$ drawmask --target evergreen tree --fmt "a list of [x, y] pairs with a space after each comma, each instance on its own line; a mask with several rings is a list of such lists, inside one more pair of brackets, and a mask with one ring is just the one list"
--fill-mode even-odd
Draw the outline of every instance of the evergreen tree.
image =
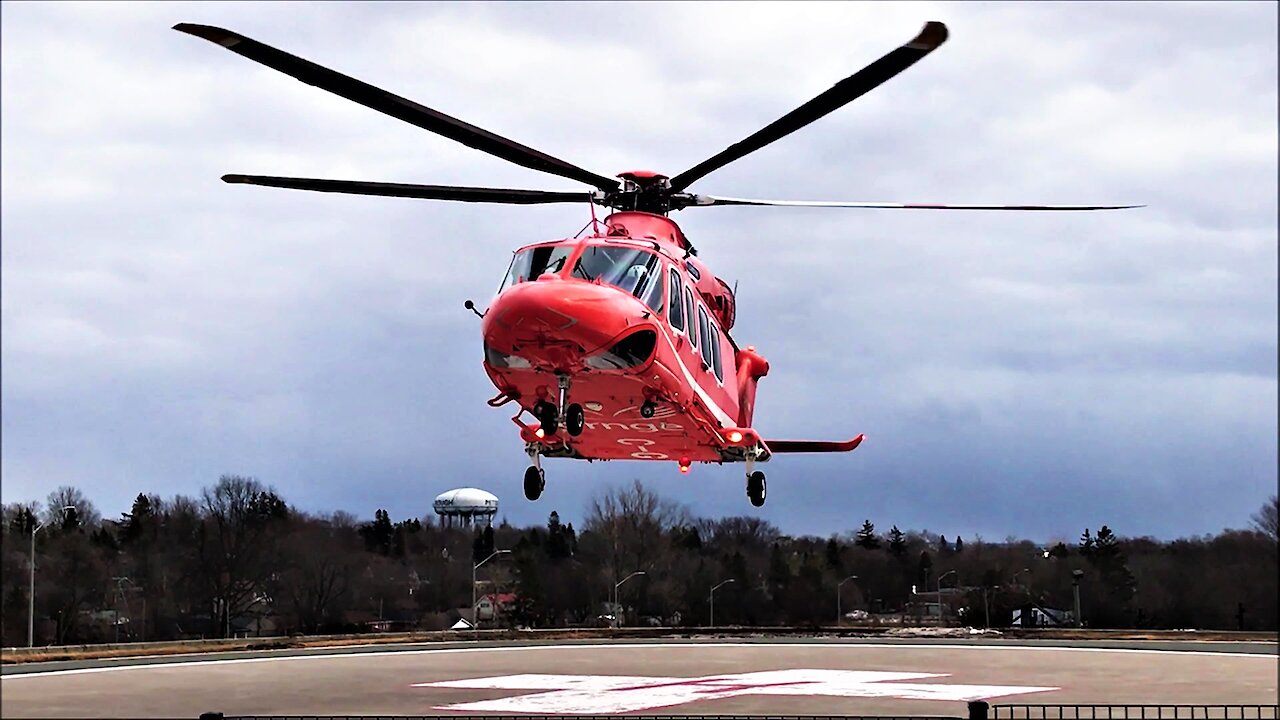
[[841, 567], [841, 548], [835, 537], [831, 537], [828, 541], [825, 549], [826, 561], [829, 566], [837, 569]]
[[558, 512], [552, 511], [549, 516], [547, 525], [548, 533], [548, 541], [545, 549], [549, 558], [555, 560], [565, 559], [571, 555], [571, 545], [567, 530], [560, 522]]
[[923, 584], [924, 589], [927, 593], [929, 589], [929, 581], [932, 575], [933, 561], [928, 551], [924, 550], [920, 554], [918, 566], [918, 573]]
[[378, 509], [375, 513], [375, 518], [373, 522], [364, 524], [359, 528], [359, 533], [365, 542], [366, 550], [384, 555], [389, 555], [392, 548], [394, 528], [385, 509]]
[[[495, 550], [495, 545], [494, 532], [491, 526], [487, 525], [482, 529], [477, 530], [476, 534], [473, 540], [473, 563], [480, 562], [492, 555]], [[536, 546], [541, 544], [538, 541], [526, 543], [525, 538], [521, 537], [521, 546]], [[536, 536], [538, 532], [536, 528], [531, 532]]]
[[1118, 545], [1118, 541], [1113, 532], [1107, 525], [1103, 525], [1099, 530], [1095, 539], [1093, 547], [1094, 556], [1099, 560], [1108, 560], [1117, 557], [1120, 553], [1120, 549]]
[[964, 545], [961, 535], [957, 535], [955, 542], [954, 549], [957, 554], [963, 551]]
[[29, 536], [34, 530], [37, 524], [36, 514], [31, 506], [23, 504], [13, 516], [10, 522], [10, 530], [19, 535]]
[[906, 551], [906, 543], [904, 534], [894, 525], [889, 534], [889, 544], [888, 548], [890, 553], [899, 558], [903, 557]]
[[875, 533], [874, 525], [868, 518], [856, 535], [855, 545], [868, 550], [874, 550], [879, 548], [881, 543], [879, 538]]
[[938, 550], [941, 555], [949, 554], [952, 550], [951, 546], [948, 541], [945, 535], [940, 535], [939, 539]]
[[1069, 556], [1069, 549], [1063, 542], [1059, 542], [1048, 551], [1048, 556], [1052, 558], [1064, 558]]
[[392, 543], [390, 555], [394, 557], [403, 558], [406, 554], [406, 531], [403, 523], [397, 523], [393, 529]]
[[576, 556], [578, 551], [578, 539], [572, 523], [569, 523], [566, 527], [565, 533], [568, 540], [569, 552], [570, 556]]
[[1087, 558], [1091, 558], [1094, 553], [1096, 545], [1089, 528], [1086, 528], [1083, 533], [1079, 542], [1078, 547], [1079, 554], [1083, 557]]
[[775, 591], [788, 585], [791, 577], [790, 568], [783, 554], [779, 543], [775, 542], [771, 546], [769, 561], [769, 584]]
[[67, 508], [63, 514], [60, 526], [62, 530], [67, 531], [78, 529], [81, 525], [78, 509], [73, 506]]
[[122, 514], [121, 540], [127, 543], [135, 541], [142, 536], [144, 528], [148, 526], [154, 515], [154, 511], [151, 500], [144, 493], [139, 493], [135, 499], [129, 513]]
[[702, 549], [702, 542], [700, 534], [696, 527], [683, 525], [673, 529], [672, 534], [674, 544], [681, 549], [696, 551]]
[[262, 521], [288, 518], [288, 506], [275, 492], [268, 490], [264, 490], [255, 493], [250, 499], [248, 510], [254, 519]]
[[1098, 571], [1109, 599], [1108, 604], [1109, 609], [1114, 616], [1110, 622], [1121, 622], [1120, 617], [1130, 609], [1129, 605], [1136, 592], [1136, 579], [1128, 567], [1126, 558], [1119, 544], [1118, 539], [1107, 525], [1102, 525], [1093, 541], [1090, 553], [1086, 556], [1090, 562]]

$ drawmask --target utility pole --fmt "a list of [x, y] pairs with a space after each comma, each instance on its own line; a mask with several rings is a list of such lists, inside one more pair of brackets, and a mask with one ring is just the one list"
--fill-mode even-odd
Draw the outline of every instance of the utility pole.
[[1082, 627], [1081, 608], [1079, 588], [1080, 581], [1084, 574], [1083, 570], [1077, 569], [1072, 571], [1073, 581], [1072, 579], [1074, 606], [1074, 615], [1075, 627], [1079, 628]]
[[991, 627], [989, 607], [988, 590], [998, 590], [998, 587], [987, 588], [984, 584], [983, 589], [984, 610], [985, 622], [985, 626], [988, 630]]

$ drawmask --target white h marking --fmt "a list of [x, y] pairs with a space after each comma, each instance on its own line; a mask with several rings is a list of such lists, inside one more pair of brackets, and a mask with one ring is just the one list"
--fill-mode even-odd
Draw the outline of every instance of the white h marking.
[[546, 692], [497, 699], [438, 706], [433, 709], [457, 711], [550, 714], [602, 714], [623, 713], [677, 705], [703, 700], [750, 695], [862, 697], [960, 701], [1056, 690], [1052, 687], [1035, 687], [897, 682], [943, 677], [947, 674], [927, 673], [796, 669], [688, 678], [621, 676], [576, 676], [529, 674], [414, 684], [418, 687], [469, 689], [542, 690]]

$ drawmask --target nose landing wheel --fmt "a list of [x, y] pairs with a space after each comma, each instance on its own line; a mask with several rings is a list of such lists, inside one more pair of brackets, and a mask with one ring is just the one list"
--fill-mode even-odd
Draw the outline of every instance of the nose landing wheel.
[[531, 501], [538, 500], [545, 486], [545, 475], [543, 470], [539, 467], [532, 465], [526, 469], [524, 476], [524, 492], [527, 499]]
[[746, 491], [751, 504], [756, 507], [762, 507], [765, 503], [767, 491], [767, 484], [764, 472], [756, 471], [747, 476], [747, 486]]

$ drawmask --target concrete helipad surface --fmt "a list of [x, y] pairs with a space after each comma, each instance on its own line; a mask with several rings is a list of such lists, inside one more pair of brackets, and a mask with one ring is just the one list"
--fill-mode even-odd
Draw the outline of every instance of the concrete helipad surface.
[[0, 713], [5, 717], [195, 717], [202, 713], [290, 715], [434, 715], [463, 713], [796, 715], [910, 714], [964, 716], [966, 700], [985, 699], [994, 704], [1276, 704], [1278, 661], [1275, 644], [1213, 645], [1162, 643], [1161, 649], [936, 642], [669, 642], [340, 649], [210, 658], [200, 656], [35, 665], [8, 668], [0, 681]]

